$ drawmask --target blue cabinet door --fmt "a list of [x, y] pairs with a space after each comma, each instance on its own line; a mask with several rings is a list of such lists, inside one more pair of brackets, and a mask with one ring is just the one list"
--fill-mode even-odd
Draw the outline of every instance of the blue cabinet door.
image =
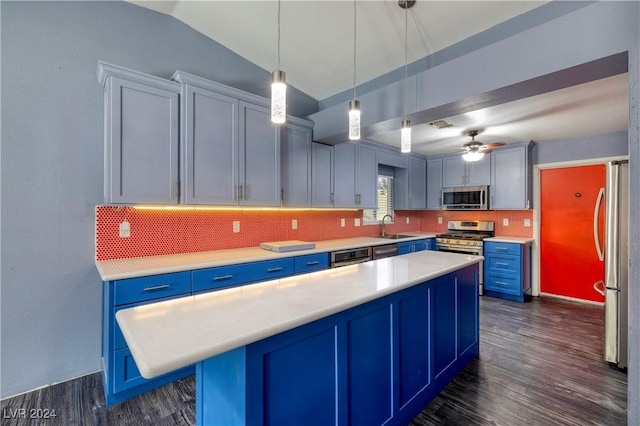
[[378, 173], [377, 150], [373, 147], [366, 146], [362, 144], [358, 144], [357, 155], [357, 206], [361, 209], [377, 209], [377, 177]]
[[183, 89], [183, 125], [182, 162], [183, 163], [181, 201], [187, 204], [220, 204], [229, 205], [238, 203], [239, 160], [238, 131], [238, 100], [234, 98], [188, 84]]
[[447, 367], [455, 361], [457, 357], [456, 344], [456, 283], [454, 279], [448, 277], [444, 277], [435, 283], [433, 289], [433, 312], [434, 324], [433, 328], [434, 338], [434, 349], [433, 356], [434, 370], [433, 377], [437, 378], [439, 374], [446, 371]]
[[412, 252], [413, 244], [410, 242], [405, 242], [403, 243], [399, 243], [397, 244], [398, 254], [399, 255], [407, 254]]
[[347, 322], [347, 383], [349, 407], [348, 424], [365, 426], [372, 425], [380, 425], [392, 417], [392, 404], [388, 403], [392, 400], [392, 366], [391, 317], [390, 306], [385, 306]]
[[491, 159], [490, 155], [485, 155], [481, 160], [473, 162], [466, 162], [459, 153], [458, 154], [443, 157], [443, 187], [473, 186], [484, 185], [490, 185], [491, 181], [491, 173], [490, 169], [491, 163]]
[[272, 206], [279, 206], [281, 198], [280, 171], [280, 145], [276, 126], [270, 121], [270, 112], [268, 108], [239, 101], [239, 138], [240, 142], [239, 146], [240, 204], [247, 205]]
[[333, 207], [333, 169], [334, 147], [317, 143], [312, 143], [312, 207]]
[[400, 409], [429, 384], [431, 379], [430, 364], [431, 337], [429, 328], [430, 318], [429, 291], [426, 290], [402, 299], [398, 301], [398, 329], [399, 391]]
[[133, 74], [137, 76], [136, 82], [114, 75], [109, 74], [112, 70], [107, 66], [105, 86], [105, 169], [104, 195], [106, 203], [139, 203], [176, 204], [178, 200], [178, 186], [179, 98], [180, 86], [175, 83], [163, 81], [155, 77], [133, 72], [123, 71], [122, 74]]
[[428, 158], [426, 164], [427, 179], [426, 177], [427, 191], [426, 208], [432, 210], [441, 210], [441, 195], [443, 184], [443, 164], [442, 157], [436, 157], [434, 158]]
[[490, 208], [495, 210], [504, 209], [527, 209], [531, 208], [531, 170], [532, 166], [529, 154], [530, 144], [522, 144], [524, 145], [504, 147], [491, 152], [491, 175]]
[[311, 154], [312, 132], [311, 128], [288, 123], [281, 128], [280, 138], [281, 150], [281, 180], [282, 186], [281, 201], [283, 206], [304, 207], [311, 206]]
[[408, 182], [409, 196], [408, 205], [409, 209], [422, 209], [426, 208], [427, 185], [426, 166], [426, 161], [422, 158], [412, 156], [409, 159], [409, 177]]
[[458, 350], [457, 356], [462, 356], [468, 351], [473, 351], [478, 343], [479, 339], [478, 331], [479, 327], [478, 321], [479, 315], [479, 301], [478, 288], [476, 284], [475, 270], [467, 269], [461, 271], [457, 281], [458, 294], [457, 299], [457, 332], [458, 340], [457, 344]]
[[334, 145], [334, 206], [344, 208], [353, 208], [357, 207], [356, 196], [356, 145], [349, 142]]

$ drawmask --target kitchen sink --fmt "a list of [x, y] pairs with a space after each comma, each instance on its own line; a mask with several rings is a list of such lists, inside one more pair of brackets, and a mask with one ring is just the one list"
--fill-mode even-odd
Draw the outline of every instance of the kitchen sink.
[[386, 239], [395, 240], [409, 238], [415, 238], [415, 236], [411, 235], [395, 234], [392, 234], [383, 236], [380, 235], [375, 237], [378, 238], [382, 238]]

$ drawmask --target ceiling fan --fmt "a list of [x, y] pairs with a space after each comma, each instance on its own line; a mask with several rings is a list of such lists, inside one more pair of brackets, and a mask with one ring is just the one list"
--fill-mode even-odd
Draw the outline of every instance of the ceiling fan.
[[475, 140], [475, 137], [479, 134], [479, 130], [472, 130], [467, 133], [471, 137], [471, 141], [463, 145], [464, 152], [463, 155], [463, 159], [470, 162], [477, 161], [483, 158], [484, 154], [490, 152], [495, 148], [505, 145], [505, 142], [497, 142], [486, 144]]

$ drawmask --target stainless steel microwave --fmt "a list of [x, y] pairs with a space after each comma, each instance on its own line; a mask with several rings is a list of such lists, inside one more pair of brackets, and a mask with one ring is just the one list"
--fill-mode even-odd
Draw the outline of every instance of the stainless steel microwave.
[[489, 186], [450, 187], [442, 189], [442, 210], [488, 210], [488, 206]]

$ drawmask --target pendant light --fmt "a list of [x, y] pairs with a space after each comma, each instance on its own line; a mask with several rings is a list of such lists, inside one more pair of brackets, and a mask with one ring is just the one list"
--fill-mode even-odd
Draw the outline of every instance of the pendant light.
[[271, 99], [271, 121], [280, 124], [286, 122], [286, 79], [285, 72], [280, 69], [280, 16], [281, 2], [278, 0], [277, 38], [278, 69], [272, 72]]
[[349, 122], [348, 126], [349, 130], [349, 140], [360, 140], [360, 102], [356, 98], [356, 27], [356, 0], [353, 3], [354, 7], [354, 27], [353, 25], [354, 33], [354, 40], [353, 63], [354, 72], [353, 75], [353, 99], [349, 101]]
[[405, 106], [404, 104], [405, 114], [405, 118], [402, 122], [401, 131], [401, 153], [411, 153], [411, 122], [407, 117], [407, 96], [408, 74], [407, 70], [408, 66], [408, 9], [415, 4], [415, 0], [398, 0], [399, 6], [405, 10], [405, 71], [404, 94]]

